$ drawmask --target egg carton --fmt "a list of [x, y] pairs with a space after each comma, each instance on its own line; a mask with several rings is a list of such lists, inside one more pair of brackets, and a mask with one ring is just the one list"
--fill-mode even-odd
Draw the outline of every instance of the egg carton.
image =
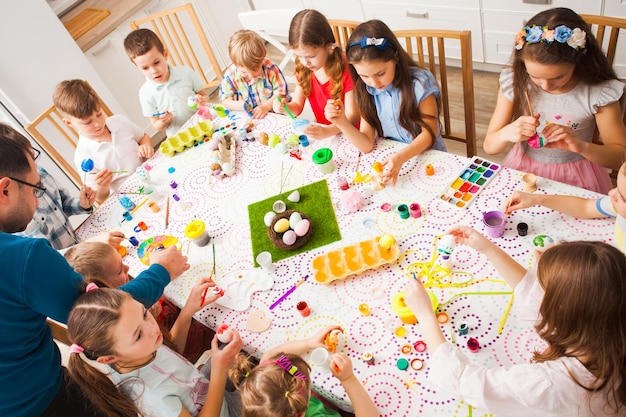
[[213, 139], [209, 142], [211, 149], [210, 165], [209, 166], [212, 171], [214, 176], [221, 177], [234, 175], [236, 171], [236, 155], [237, 141], [233, 135], [227, 134], [225, 135], [214, 135]]
[[312, 260], [312, 269], [314, 278], [320, 283], [327, 285], [336, 280], [343, 280], [353, 275], [357, 275], [369, 269], [375, 269], [383, 265], [392, 263], [396, 261], [401, 253], [399, 247], [396, 241], [389, 249], [382, 248], [379, 243], [380, 236], [371, 239], [363, 241], [319, 255]]
[[185, 149], [193, 147], [196, 144], [204, 141], [206, 137], [212, 137], [214, 130], [213, 124], [209, 120], [204, 120], [193, 126], [178, 132], [173, 136], [165, 139], [159, 147], [164, 156], [172, 157], [177, 153], [182, 153]]

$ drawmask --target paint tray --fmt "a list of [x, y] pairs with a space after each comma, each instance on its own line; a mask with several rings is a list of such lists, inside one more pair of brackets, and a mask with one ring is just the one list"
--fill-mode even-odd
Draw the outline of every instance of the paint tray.
[[474, 156], [468, 164], [463, 168], [458, 176], [454, 178], [451, 184], [445, 188], [439, 198], [449, 203], [461, 208], [465, 208], [470, 205], [480, 191], [485, 188], [501, 169], [501, 165], [484, 159], [479, 157]]

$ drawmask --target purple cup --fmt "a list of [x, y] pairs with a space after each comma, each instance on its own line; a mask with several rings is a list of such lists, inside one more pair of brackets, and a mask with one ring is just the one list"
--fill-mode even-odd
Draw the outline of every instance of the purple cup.
[[498, 238], [503, 236], [505, 229], [505, 223], [504, 212], [496, 210], [483, 213], [483, 223], [485, 224], [486, 228], [487, 235], [492, 238]]

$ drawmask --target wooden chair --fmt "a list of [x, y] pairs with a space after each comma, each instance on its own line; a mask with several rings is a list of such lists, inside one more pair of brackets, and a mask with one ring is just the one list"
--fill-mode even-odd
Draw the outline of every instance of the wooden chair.
[[48, 318], [47, 323], [51, 329], [52, 335], [54, 339], [70, 347], [71, 342], [68, 336], [67, 331], [67, 327], [64, 325], [54, 320]]
[[330, 25], [333, 31], [335, 39], [338, 45], [344, 50], [345, 50], [349, 39], [353, 31], [360, 23], [355, 21], [335, 19], [328, 19]]
[[[77, 144], [79, 136], [78, 132], [63, 122], [61, 114], [54, 104], [49, 107], [29, 124], [25, 128], [37, 143], [51, 158], [70, 178], [75, 185], [80, 188], [82, 184], [82, 176], [75, 170], [73, 162], [73, 154]], [[108, 106], [100, 99], [103, 112], [109, 117], [113, 114]], [[71, 158], [66, 158], [61, 154], [71, 155]], [[66, 152], [61, 152], [64, 148]]]
[[[211, 46], [196, 14], [191, 4], [187, 4], [159, 12], [141, 19], [130, 22], [130, 27], [135, 30], [141, 27], [147, 27], [157, 34], [169, 52], [169, 62], [173, 65], [182, 65], [192, 68], [204, 78], [205, 82], [204, 88], [218, 87], [221, 79], [222, 70], [212, 50]], [[203, 48], [208, 61], [197, 55], [193, 48]]]
[[[476, 155], [476, 138], [473, 75], [471, 31], [437, 30], [402, 30], [394, 32], [410, 56], [414, 58], [419, 65], [430, 70], [440, 84], [441, 94], [439, 99], [440, 119], [442, 119], [442, 137], [447, 139], [466, 143], [466, 155], [470, 157]], [[458, 58], [460, 62], [462, 79], [462, 86], [449, 86], [448, 71], [458, 70], [448, 66], [447, 61], [446, 48], [450, 46], [449, 50], [458, 51]], [[461, 129], [459, 117], [463, 115], [464, 133], [460, 133]], [[463, 107], [455, 106], [455, 103], [462, 101]], [[454, 48], [458, 45], [458, 49]]]

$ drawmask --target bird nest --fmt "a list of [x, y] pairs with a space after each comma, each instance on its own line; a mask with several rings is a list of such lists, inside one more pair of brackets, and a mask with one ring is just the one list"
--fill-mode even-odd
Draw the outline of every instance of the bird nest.
[[[272, 220], [267, 230], [270, 241], [273, 245], [283, 250], [292, 250], [300, 248], [309, 241], [312, 231], [312, 225], [309, 217], [303, 213], [295, 210], [287, 210], [276, 215]], [[296, 241], [291, 245], [287, 245], [283, 240], [283, 236], [285, 232], [281, 233], [277, 233], [274, 229], [275, 224], [281, 219], [286, 218], [288, 221], [293, 212], [298, 212], [301, 216], [303, 220], [309, 220], [309, 229], [305, 235], [296, 237]], [[287, 230], [292, 230], [291, 228]]]

